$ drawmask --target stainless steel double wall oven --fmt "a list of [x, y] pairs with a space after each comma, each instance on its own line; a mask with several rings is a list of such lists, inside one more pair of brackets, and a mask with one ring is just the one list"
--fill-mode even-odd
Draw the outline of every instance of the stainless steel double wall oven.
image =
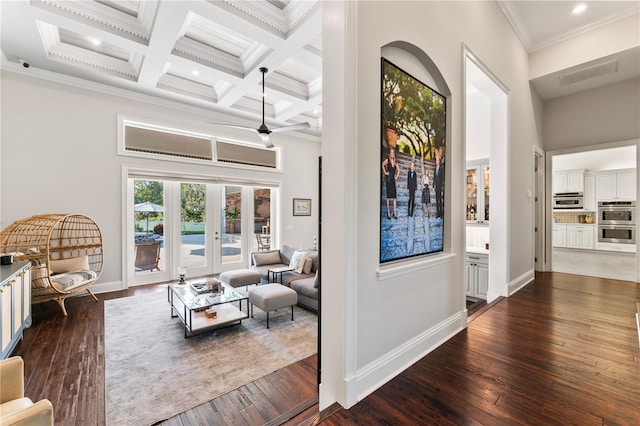
[[636, 213], [636, 205], [635, 201], [602, 201], [598, 203], [598, 242], [632, 244], [636, 244], [636, 223], [635, 219]]

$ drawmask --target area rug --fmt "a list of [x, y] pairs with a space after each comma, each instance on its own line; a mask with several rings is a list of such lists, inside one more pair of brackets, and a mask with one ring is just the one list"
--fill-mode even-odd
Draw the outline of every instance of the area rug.
[[[309, 356], [317, 352], [317, 315], [296, 306], [294, 313], [294, 322], [290, 320], [290, 308], [270, 313], [270, 328], [266, 330], [266, 314], [257, 308], [253, 309], [255, 318], [247, 318], [239, 325], [206, 333], [185, 339], [183, 326], [178, 318], [171, 318], [166, 292], [157, 293], [105, 301], [105, 349], [106, 425], [149, 425], [176, 415]], [[243, 311], [247, 307], [243, 301]]]

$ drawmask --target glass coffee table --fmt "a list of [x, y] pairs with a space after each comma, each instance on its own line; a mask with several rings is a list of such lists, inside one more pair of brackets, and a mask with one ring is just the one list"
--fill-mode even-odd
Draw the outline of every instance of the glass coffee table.
[[[198, 294], [191, 290], [190, 283], [198, 283], [202, 281], [190, 281], [185, 284], [168, 284], [168, 300], [171, 307], [171, 317], [179, 317], [185, 327], [185, 338], [207, 331], [228, 326], [241, 324], [242, 319], [247, 318], [249, 312], [248, 293], [247, 289], [236, 289], [221, 283], [222, 292]], [[215, 306], [216, 318], [207, 317], [205, 311]], [[242, 312], [242, 303], [246, 299], [247, 313]], [[233, 306], [232, 302], [238, 302], [238, 307]]]

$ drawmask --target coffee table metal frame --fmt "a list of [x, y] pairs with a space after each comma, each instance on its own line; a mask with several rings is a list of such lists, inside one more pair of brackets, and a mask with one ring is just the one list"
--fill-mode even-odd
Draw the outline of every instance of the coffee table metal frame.
[[[179, 317], [185, 327], [185, 339], [197, 334], [219, 328], [241, 324], [242, 319], [248, 318], [249, 314], [248, 291], [244, 289], [235, 288], [222, 284], [223, 292], [218, 294], [206, 293], [197, 295], [191, 291], [188, 284], [180, 284], [174, 283], [168, 285], [168, 299], [171, 309], [171, 318]], [[217, 318], [207, 318], [204, 311], [216, 305]], [[242, 300], [247, 300], [247, 313], [242, 312]], [[239, 309], [232, 305], [233, 302], [239, 302]]]

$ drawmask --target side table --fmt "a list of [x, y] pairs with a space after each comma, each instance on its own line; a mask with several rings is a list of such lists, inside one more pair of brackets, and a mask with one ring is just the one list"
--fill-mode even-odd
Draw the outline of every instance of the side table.
[[[268, 281], [271, 282], [278, 283], [282, 283], [282, 274], [285, 272], [292, 271], [295, 269], [291, 267], [286, 266], [288, 267], [280, 267], [276, 268], [268, 269]], [[279, 282], [278, 280], [278, 273], [280, 277], [280, 278]], [[273, 277], [273, 282], [271, 279], [272, 275]]]

